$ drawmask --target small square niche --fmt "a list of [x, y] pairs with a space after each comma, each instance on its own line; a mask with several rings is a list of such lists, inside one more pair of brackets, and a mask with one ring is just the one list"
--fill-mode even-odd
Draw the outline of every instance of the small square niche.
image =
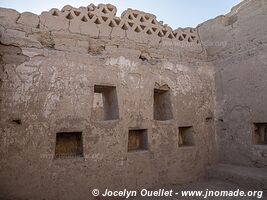
[[194, 131], [192, 126], [187, 126], [183, 127], [179, 127], [178, 140], [178, 145], [179, 147], [194, 146]]
[[56, 138], [55, 157], [58, 158], [77, 157], [82, 157], [83, 155], [82, 133], [83, 132], [59, 132], [56, 134]]
[[154, 116], [154, 120], [163, 121], [171, 120], [173, 117], [172, 111], [171, 100], [170, 90], [168, 89], [154, 89], [154, 102], [153, 106]]
[[128, 139], [128, 152], [135, 151], [149, 150], [148, 149], [148, 140], [147, 129], [131, 129], [129, 130]]
[[267, 123], [254, 123], [254, 128], [253, 135], [252, 140], [253, 138], [253, 144], [260, 145], [267, 145]]
[[119, 119], [119, 112], [117, 96], [116, 87], [114, 86], [98, 85], [94, 85], [94, 89], [93, 110], [92, 115], [94, 121], [99, 121], [114, 120]]

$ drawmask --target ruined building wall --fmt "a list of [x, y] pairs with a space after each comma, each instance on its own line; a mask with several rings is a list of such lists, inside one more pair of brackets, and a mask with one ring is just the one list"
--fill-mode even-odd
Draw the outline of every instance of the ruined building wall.
[[[57, 199], [88, 199], [91, 189], [96, 188], [102, 189], [106, 188], [115, 189], [149, 187], [183, 182], [196, 179], [204, 173], [206, 166], [214, 161], [214, 129], [213, 124], [214, 98], [213, 64], [206, 61], [206, 53], [203, 49], [198, 33], [198, 29], [190, 28], [174, 30], [158, 21], [154, 15], [130, 9], [124, 12], [121, 17], [116, 17], [116, 8], [111, 5], [90, 6], [77, 9], [67, 6], [60, 11], [55, 8], [38, 16], [31, 13], [19, 13], [10, 9], [0, 8], [0, 30], [1, 38], [0, 53], [1, 57], [0, 80], [0, 132], [0, 198]], [[66, 151], [72, 151], [68, 158], [62, 156]]]
[[267, 75], [267, 43], [266, 45], [267, 37], [267, 2], [264, 0], [246, 0], [232, 9], [230, 13], [225, 16], [220, 16], [215, 19], [207, 21], [199, 26], [199, 32], [201, 40], [207, 52], [209, 60], [214, 64], [215, 68], [216, 102], [216, 143], [219, 149], [219, 162], [238, 164], [250, 166], [263, 167], [267, 167], [267, 131], [266, 127], [267, 117], [267, 107], [266, 103], [267, 95], [266, 79]]

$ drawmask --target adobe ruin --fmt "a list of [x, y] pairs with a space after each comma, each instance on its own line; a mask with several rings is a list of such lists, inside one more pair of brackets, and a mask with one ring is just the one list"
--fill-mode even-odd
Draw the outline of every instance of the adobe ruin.
[[[223, 178], [233, 181], [245, 180], [253, 187], [267, 191], [267, 109], [266, 105], [267, 91], [266, 83], [267, 71], [267, 34], [267, 2], [263, 0], [245, 0], [233, 8], [229, 14], [212, 19], [194, 28], [179, 28], [175, 30], [156, 19], [154, 15], [136, 10], [129, 9], [122, 13], [121, 17], [116, 17], [116, 7], [109, 4], [76, 8], [66, 5], [62, 10], [52, 9], [39, 15], [27, 12], [21, 13], [11, 9], [0, 8], [0, 99], [0, 158], [0, 198], [21, 199], [88, 199], [92, 189], [119, 189], [150, 188], [189, 182], [204, 176]], [[257, 174], [250, 177], [248, 171]], [[240, 171], [238, 175], [233, 171]]]

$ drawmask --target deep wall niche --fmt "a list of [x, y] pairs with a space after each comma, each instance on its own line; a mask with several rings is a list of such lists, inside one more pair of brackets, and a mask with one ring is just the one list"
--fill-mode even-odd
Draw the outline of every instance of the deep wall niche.
[[119, 119], [119, 111], [117, 93], [116, 88], [115, 86], [103, 85], [94, 85], [93, 110], [92, 115], [92, 116], [95, 121], [100, 121], [115, 120]]

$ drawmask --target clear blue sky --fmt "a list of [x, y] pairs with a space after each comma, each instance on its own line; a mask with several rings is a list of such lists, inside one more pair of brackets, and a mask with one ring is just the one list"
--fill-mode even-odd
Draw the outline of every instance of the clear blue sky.
[[57, 8], [61, 9], [65, 5], [70, 5], [74, 7], [86, 6], [93, 2], [96, 5], [100, 3], [110, 3], [116, 6], [118, 10], [117, 14], [119, 17], [121, 13], [128, 8], [132, 8], [151, 13], [157, 16], [158, 21], [163, 21], [174, 29], [181, 27], [194, 27], [203, 22], [216, 16], [228, 13], [233, 6], [242, 1], [240, 0], [119, 0], [52, 0], [0, 0], [0, 7], [13, 8], [20, 12], [24, 12], [27, 11], [39, 14], [43, 11], [47, 11], [53, 8]]

